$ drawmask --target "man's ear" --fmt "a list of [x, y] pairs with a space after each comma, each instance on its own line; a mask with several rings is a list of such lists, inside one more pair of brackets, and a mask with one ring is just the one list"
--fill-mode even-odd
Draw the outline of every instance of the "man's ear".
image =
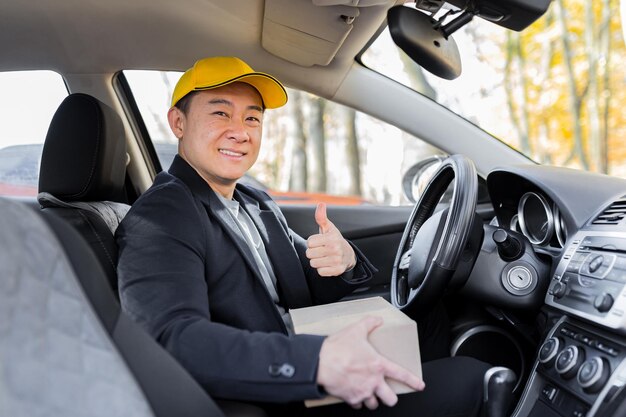
[[170, 128], [173, 133], [179, 140], [183, 138], [184, 131], [185, 125], [185, 115], [181, 110], [176, 107], [171, 107], [168, 112], [167, 117]]

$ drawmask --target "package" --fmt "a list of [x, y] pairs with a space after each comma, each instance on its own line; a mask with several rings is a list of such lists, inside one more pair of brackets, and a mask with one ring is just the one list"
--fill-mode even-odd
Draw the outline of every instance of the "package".
[[[378, 316], [383, 318], [384, 324], [369, 334], [369, 341], [378, 352], [383, 356], [412, 372], [421, 378], [422, 376], [417, 329], [416, 323], [381, 297], [361, 299], [290, 310], [296, 334], [331, 335], [367, 316]], [[311, 407], [336, 403], [342, 400], [330, 396], [322, 399], [305, 401], [306, 406]], [[400, 394], [414, 391], [403, 383], [389, 379], [388, 383], [395, 393]]]

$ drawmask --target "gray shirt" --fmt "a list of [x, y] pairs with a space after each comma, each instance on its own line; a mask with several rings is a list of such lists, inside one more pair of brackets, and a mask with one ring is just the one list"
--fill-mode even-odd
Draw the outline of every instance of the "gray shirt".
[[245, 210], [241, 209], [239, 202], [235, 200], [228, 200], [218, 193], [216, 193], [222, 202], [226, 207], [238, 226], [240, 233], [250, 248], [261, 275], [269, 293], [285, 324], [289, 334], [294, 334], [293, 324], [288, 311], [280, 305], [280, 300], [277, 291], [276, 283], [277, 281], [273, 268], [268, 256], [263, 242], [256, 226]]

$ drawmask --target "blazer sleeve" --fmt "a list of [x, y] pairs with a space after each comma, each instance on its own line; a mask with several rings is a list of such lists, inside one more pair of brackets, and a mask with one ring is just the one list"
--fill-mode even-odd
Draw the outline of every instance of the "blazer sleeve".
[[308, 335], [288, 336], [280, 333], [254, 332], [239, 329], [212, 321], [205, 279], [205, 253], [207, 243], [202, 225], [209, 220], [203, 207], [182, 184], [169, 185], [163, 190], [150, 189], [132, 208], [120, 226], [116, 235], [120, 250], [118, 270], [120, 297], [123, 309], [165, 347], [196, 379], [214, 397], [253, 401], [287, 402], [321, 397], [322, 393], [316, 383], [318, 356], [324, 337]]

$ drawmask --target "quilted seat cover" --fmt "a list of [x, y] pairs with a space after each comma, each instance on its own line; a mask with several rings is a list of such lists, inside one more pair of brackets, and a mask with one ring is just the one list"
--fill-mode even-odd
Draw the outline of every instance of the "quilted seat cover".
[[124, 362], [105, 332], [83, 293], [70, 264], [56, 238], [41, 218], [34, 211], [15, 201], [0, 199], [0, 416], [95, 417], [131, 416], [136, 417], [153, 416], [152, 410]]

